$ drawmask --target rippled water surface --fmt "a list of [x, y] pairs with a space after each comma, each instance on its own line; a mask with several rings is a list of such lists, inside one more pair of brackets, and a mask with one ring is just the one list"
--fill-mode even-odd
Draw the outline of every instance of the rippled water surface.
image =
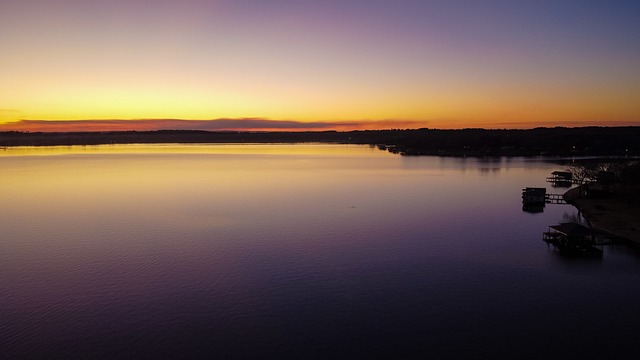
[[358, 358], [552, 358], [624, 358], [635, 351], [640, 323], [640, 260], [626, 247], [605, 247], [603, 259], [565, 259], [542, 243], [542, 231], [576, 214], [569, 205], [547, 205], [543, 213], [523, 213], [519, 191], [526, 186], [546, 186], [545, 176], [563, 168], [541, 159], [404, 157], [364, 146], [328, 145], [117, 145], [92, 147], [10, 148], [0, 151], [0, 357], [9, 358]]

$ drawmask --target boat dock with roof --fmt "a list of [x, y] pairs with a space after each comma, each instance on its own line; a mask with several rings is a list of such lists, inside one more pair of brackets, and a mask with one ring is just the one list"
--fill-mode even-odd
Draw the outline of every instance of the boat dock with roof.
[[574, 256], [602, 257], [602, 249], [595, 246], [606, 244], [603, 240], [604, 235], [582, 224], [575, 222], [569, 222], [557, 225], [549, 226], [549, 231], [543, 233], [543, 239], [547, 244], [552, 245], [563, 255]]

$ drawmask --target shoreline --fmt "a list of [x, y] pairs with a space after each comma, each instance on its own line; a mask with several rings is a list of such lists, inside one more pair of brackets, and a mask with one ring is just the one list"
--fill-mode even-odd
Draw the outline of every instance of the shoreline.
[[580, 186], [567, 191], [563, 196], [566, 202], [577, 208], [593, 229], [618, 237], [622, 238], [630, 244], [636, 246], [640, 246], [640, 208], [630, 206], [623, 200], [616, 198], [589, 198], [581, 197], [579, 193]]
[[[0, 132], [0, 147], [25, 146], [52, 146], [148, 143], [330, 143], [373, 145], [390, 152], [411, 156], [429, 155], [434, 156], [453, 156], [486, 157], [512, 156], [609, 157], [631, 157], [640, 156], [640, 126], [630, 127], [601, 127], [510, 129], [470, 129], [447, 130], [422, 128], [416, 129], [361, 130], [345, 131], [264, 131], [260, 132], [240, 131], [168, 130], [142, 131], [44, 132]], [[605, 143], [601, 138], [609, 139]]]

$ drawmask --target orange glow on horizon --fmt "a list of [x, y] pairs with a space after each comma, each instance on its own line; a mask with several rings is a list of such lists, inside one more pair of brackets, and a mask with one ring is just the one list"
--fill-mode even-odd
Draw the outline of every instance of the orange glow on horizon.
[[539, 127], [559, 127], [610, 126], [640, 126], [640, 121], [615, 121], [604, 124], [600, 121], [565, 121], [531, 122], [527, 121], [513, 122], [468, 122], [405, 121], [393, 120], [371, 121], [327, 122], [311, 122], [283, 121], [259, 119], [228, 119], [206, 120], [154, 119], [143, 120], [74, 120], [58, 121], [26, 120], [0, 124], [0, 131], [43, 132], [91, 132], [124, 131], [188, 130], [221, 131], [287, 132], [306, 131], [342, 131], [365, 130], [414, 129], [422, 128], [441, 129], [483, 128], [490, 129], [527, 129]]
[[542, 126], [566, 126], [640, 124], [640, 44], [637, 40], [638, 6], [605, 6], [594, 2], [572, 10], [583, 14], [568, 22], [550, 5], [527, 0], [518, 4], [507, 2], [492, 11], [477, 2], [439, 2], [411, 1], [391, 4], [385, 1], [355, 2], [300, 2], [295, 5], [281, 1], [260, 2], [169, 0], [150, 6], [150, 1], [116, 1], [107, 6], [96, 0], [43, 1], [7, 0], [0, 4], [0, 35], [3, 39], [3, 55], [0, 61], [0, 130], [55, 131], [151, 130], [160, 125], [149, 122], [97, 122], [93, 120], [128, 119], [275, 119], [290, 123], [272, 123], [265, 127], [224, 128], [230, 130], [277, 131], [413, 128], [528, 128]]

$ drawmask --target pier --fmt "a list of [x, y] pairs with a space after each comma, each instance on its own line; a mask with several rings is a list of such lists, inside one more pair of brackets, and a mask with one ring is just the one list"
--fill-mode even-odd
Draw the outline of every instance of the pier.
[[522, 198], [523, 204], [531, 205], [538, 204], [567, 204], [564, 198], [564, 194], [551, 193], [547, 193], [545, 188], [541, 188], [527, 187], [522, 190]]
[[602, 249], [595, 246], [602, 244], [597, 240], [602, 238], [603, 235], [582, 224], [574, 222], [562, 223], [558, 225], [549, 226], [549, 231], [543, 233], [543, 239], [547, 244], [551, 245], [563, 255], [569, 256], [590, 257], [602, 257]]
[[551, 193], [545, 195], [545, 203], [554, 204], [567, 204], [566, 200], [564, 198], [564, 194], [559, 194]]
[[577, 184], [577, 180], [573, 179], [573, 174], [568, 171], [552, 171], [551, 176], [546, 178], [546, 181], [550, 183], [554, 187], [570, 187], [573, 185]]

